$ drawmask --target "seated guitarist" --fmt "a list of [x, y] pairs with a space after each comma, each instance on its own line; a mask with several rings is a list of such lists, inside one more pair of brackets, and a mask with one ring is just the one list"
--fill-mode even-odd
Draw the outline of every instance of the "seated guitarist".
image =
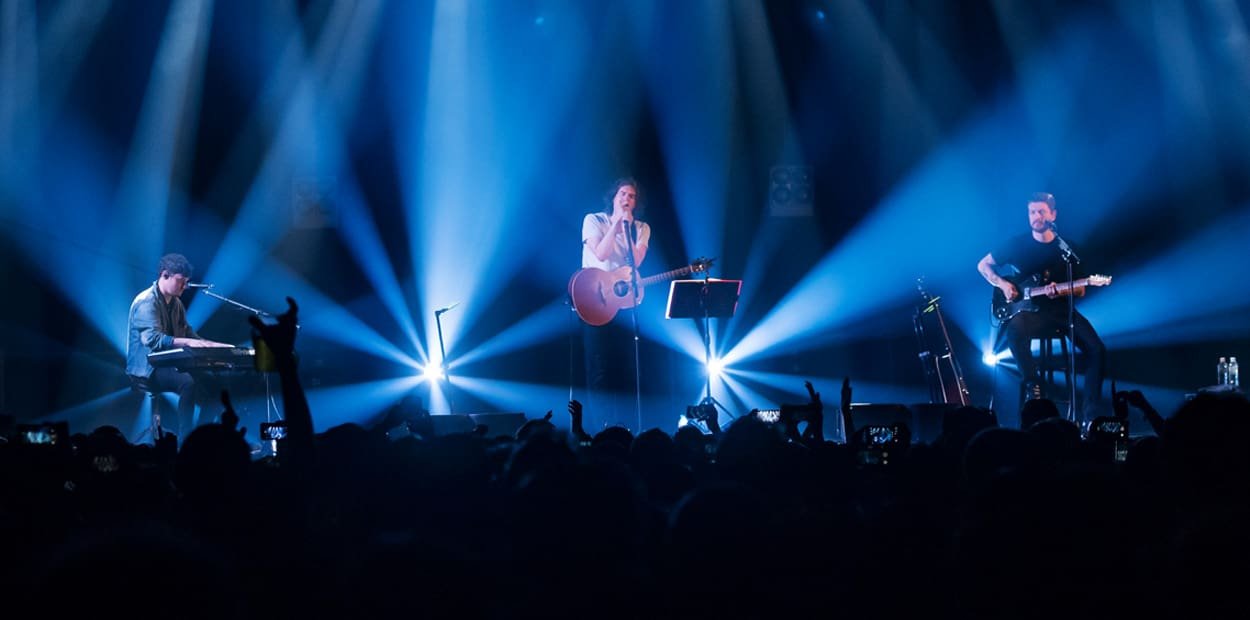
[[[619, 314], [609, 323], [600, 327], [584, 326], [585, 363], [588, 397], [587, 412], [593, 426], [597, 428], [614, 424], [624, 424], [633, 419], [625, 394], [632, 392], [634, 374], [631, 318], [628, 310]], [[647, 254], [651, 233], [650, 225], [635, 219], [639, 205], [639, 185], [633, 178], [621, 178], [613, 182], [605, 196], [604, 209], [584, 215], [582, 229], [582, 268], [592, 267], [609, 271], [628, 265], [629, 234], [633, 234], [633, 261], [635, 268], [642, 264]]]
[[[1063, 295], [1056, 295], [1056, 284], [1067, 280], [1067, 268], [1052, 225], [1057, 216], [1054, 196], [1048, 193], [1036, 193], [1030, 197], [1027, 209], [1031, 231], [1008, 239], [978, 262], [978, 271], [990, 284], [1001, 290], [1008, 302], [1019, 301], [1020, 294], [1015, 283], [999, 273], [1008, 265], [1015, 267], [1021, 279], [1038, 275], [1048, 294], [1034, 298], [1035, 311], [1023, 311], [1008, 319], [1004, 326], [1009, 347], [1019, 366], [1029, 399], [1043, 397], [1039, 370], [1031, 351], [1030, 340], [1059, 330], [1066, 335], [1068, 323], [1068, 301]], [[1088, 320], [1078, 310], [1073, 317], [1075, 345], [1086, 357], [1087, 367], [1084, 384], [1084, 411], [1088, 420], [1101, 402], [1101, 390], [1105, 366], [1105, 346]], [[1074, 278], [1081, 277], [1079, 264], [1074, 266]], [[1075, 287], [1074, 292], [1078, 295], [1084, 294], [1084, 287]]]

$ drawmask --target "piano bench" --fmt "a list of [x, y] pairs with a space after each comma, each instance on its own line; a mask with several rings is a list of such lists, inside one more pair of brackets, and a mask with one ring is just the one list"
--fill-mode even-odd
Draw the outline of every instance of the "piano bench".
[[134, 443], [142, 443], [144, 435], [150, 435], [154, 445], [158, 437], [158, 431], [161, 426], [160, 392], [154, 390], [147, 377], [128, 375], [131, 383], [131, 387], [132, 391], [139, 392], [146, 394], [150, 400], [151, 414], [149, 428], [144, 431]]

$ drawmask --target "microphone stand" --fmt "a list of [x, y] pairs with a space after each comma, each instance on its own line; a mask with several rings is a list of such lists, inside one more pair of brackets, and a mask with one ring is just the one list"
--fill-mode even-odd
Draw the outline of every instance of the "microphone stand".
[[635, 242], [634, 236], [638, 230], [636, 221], [631, 220], [625, 231], [627, 248], [626, 261], [630, 268], [631, 278], [631, 289], [633, 293], [633, 307], [631, 313], [635, 369], [635, 390], [636, 426], [635, 433], [641, 433], [642, 429], [641, 416], [641, 389], [640, 366], [640, 353], [639, 349], [640, 343], [637, 309], [639, 302], [638, 277], [634, 254]]
[[[257, 317], [270, 318], [274, 316], [272, 313], [252, 307], [212, 291], [212, 285], [200, 289], [204, 294], [229, 304], [241, 310], [251, 313]], [[272, 423], [277, 415], [277, 407], [273, 400], [269, 374], [262, 371], [265, 387], [266, 417], [266, 421]]]
[[1075, 308], [1074, 265], [1080, 263], [1080, 259], [1058, 233], [1053, 222], [1049, 224], [1055, 236], [1062, 258], [1066, 265], [1068, 288], [1068, 334], [1069, 342], [1067, 362], [1070, 374], [1068, 419], [1080, 427], [1080, 423], [1077, 421], [1076, 406], [1075, 329]]
[[201, 291], [207, 295], [232, 305], [240, 309], [251, 313], [259, 317], [272, 318], [274, 315], [266, 311], [251, 307], [229, 298], [214, 292], [209, 288], [202, 288]]

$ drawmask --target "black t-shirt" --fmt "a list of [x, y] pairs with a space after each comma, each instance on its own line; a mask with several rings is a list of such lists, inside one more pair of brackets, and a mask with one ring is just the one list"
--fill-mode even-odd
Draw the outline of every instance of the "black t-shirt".
[[[1067, 269], [1057, 239], [1045, 244], [1036, 240], [1028, 233], [1009, 238], [998, 248], [991, 252], [999, 275], [1008, 278], [1019, 286], [1034, 274], [1040, 278], [1039, 284], [1067, 281]], [[1036, 300], [1040, 308], [1058, 310], [1066, 309], [1067, 305], [1062, 296], [1053, 300], [1043, 297]], [[1083, 277], [1080, 263], [1073, 266], [1073, 277], [1078, 279]]]

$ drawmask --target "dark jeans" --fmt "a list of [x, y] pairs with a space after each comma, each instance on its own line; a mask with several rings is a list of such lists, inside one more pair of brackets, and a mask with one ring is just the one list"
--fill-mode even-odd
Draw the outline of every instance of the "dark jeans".
[[624, 426], [637, 431], [635, 397], [635, 369], [631, 310], [623, 310], [610, 323], [597, 327], [583, 324], [583, 342], [585, 358], [587, 397], [584, 429], [592, 435], [605, 428], [616, 425]]
[[[1031, 339], [1047, 337], [1058, 332], [1067, 335], [1067, 313], [1022, 312], [1005, 324], [1008, 344], [1022, 374], [1023, 380], [1027, 382], [1040, 382], [1039, 369], [1031, 351]], [[1101, 402], [1101, 390], [1105, 372], [1106, 354], [1105, 346], [1088, 320], [1078, 310], [1073, 317], [1075, 344], [1084, 356], [1087, 364], [1083, 391], [1086, 411]]]
[[196, 380], [192, 375], [169, 368], [156, 368], [147, 381], [150, 390], [159, 393], [171, 392], [178, 394], [177, 420], [162, 421], [162, 425], [167, 429], [176, 433], [182, 441], [194, 428], [194, 418], [196, 402]]

